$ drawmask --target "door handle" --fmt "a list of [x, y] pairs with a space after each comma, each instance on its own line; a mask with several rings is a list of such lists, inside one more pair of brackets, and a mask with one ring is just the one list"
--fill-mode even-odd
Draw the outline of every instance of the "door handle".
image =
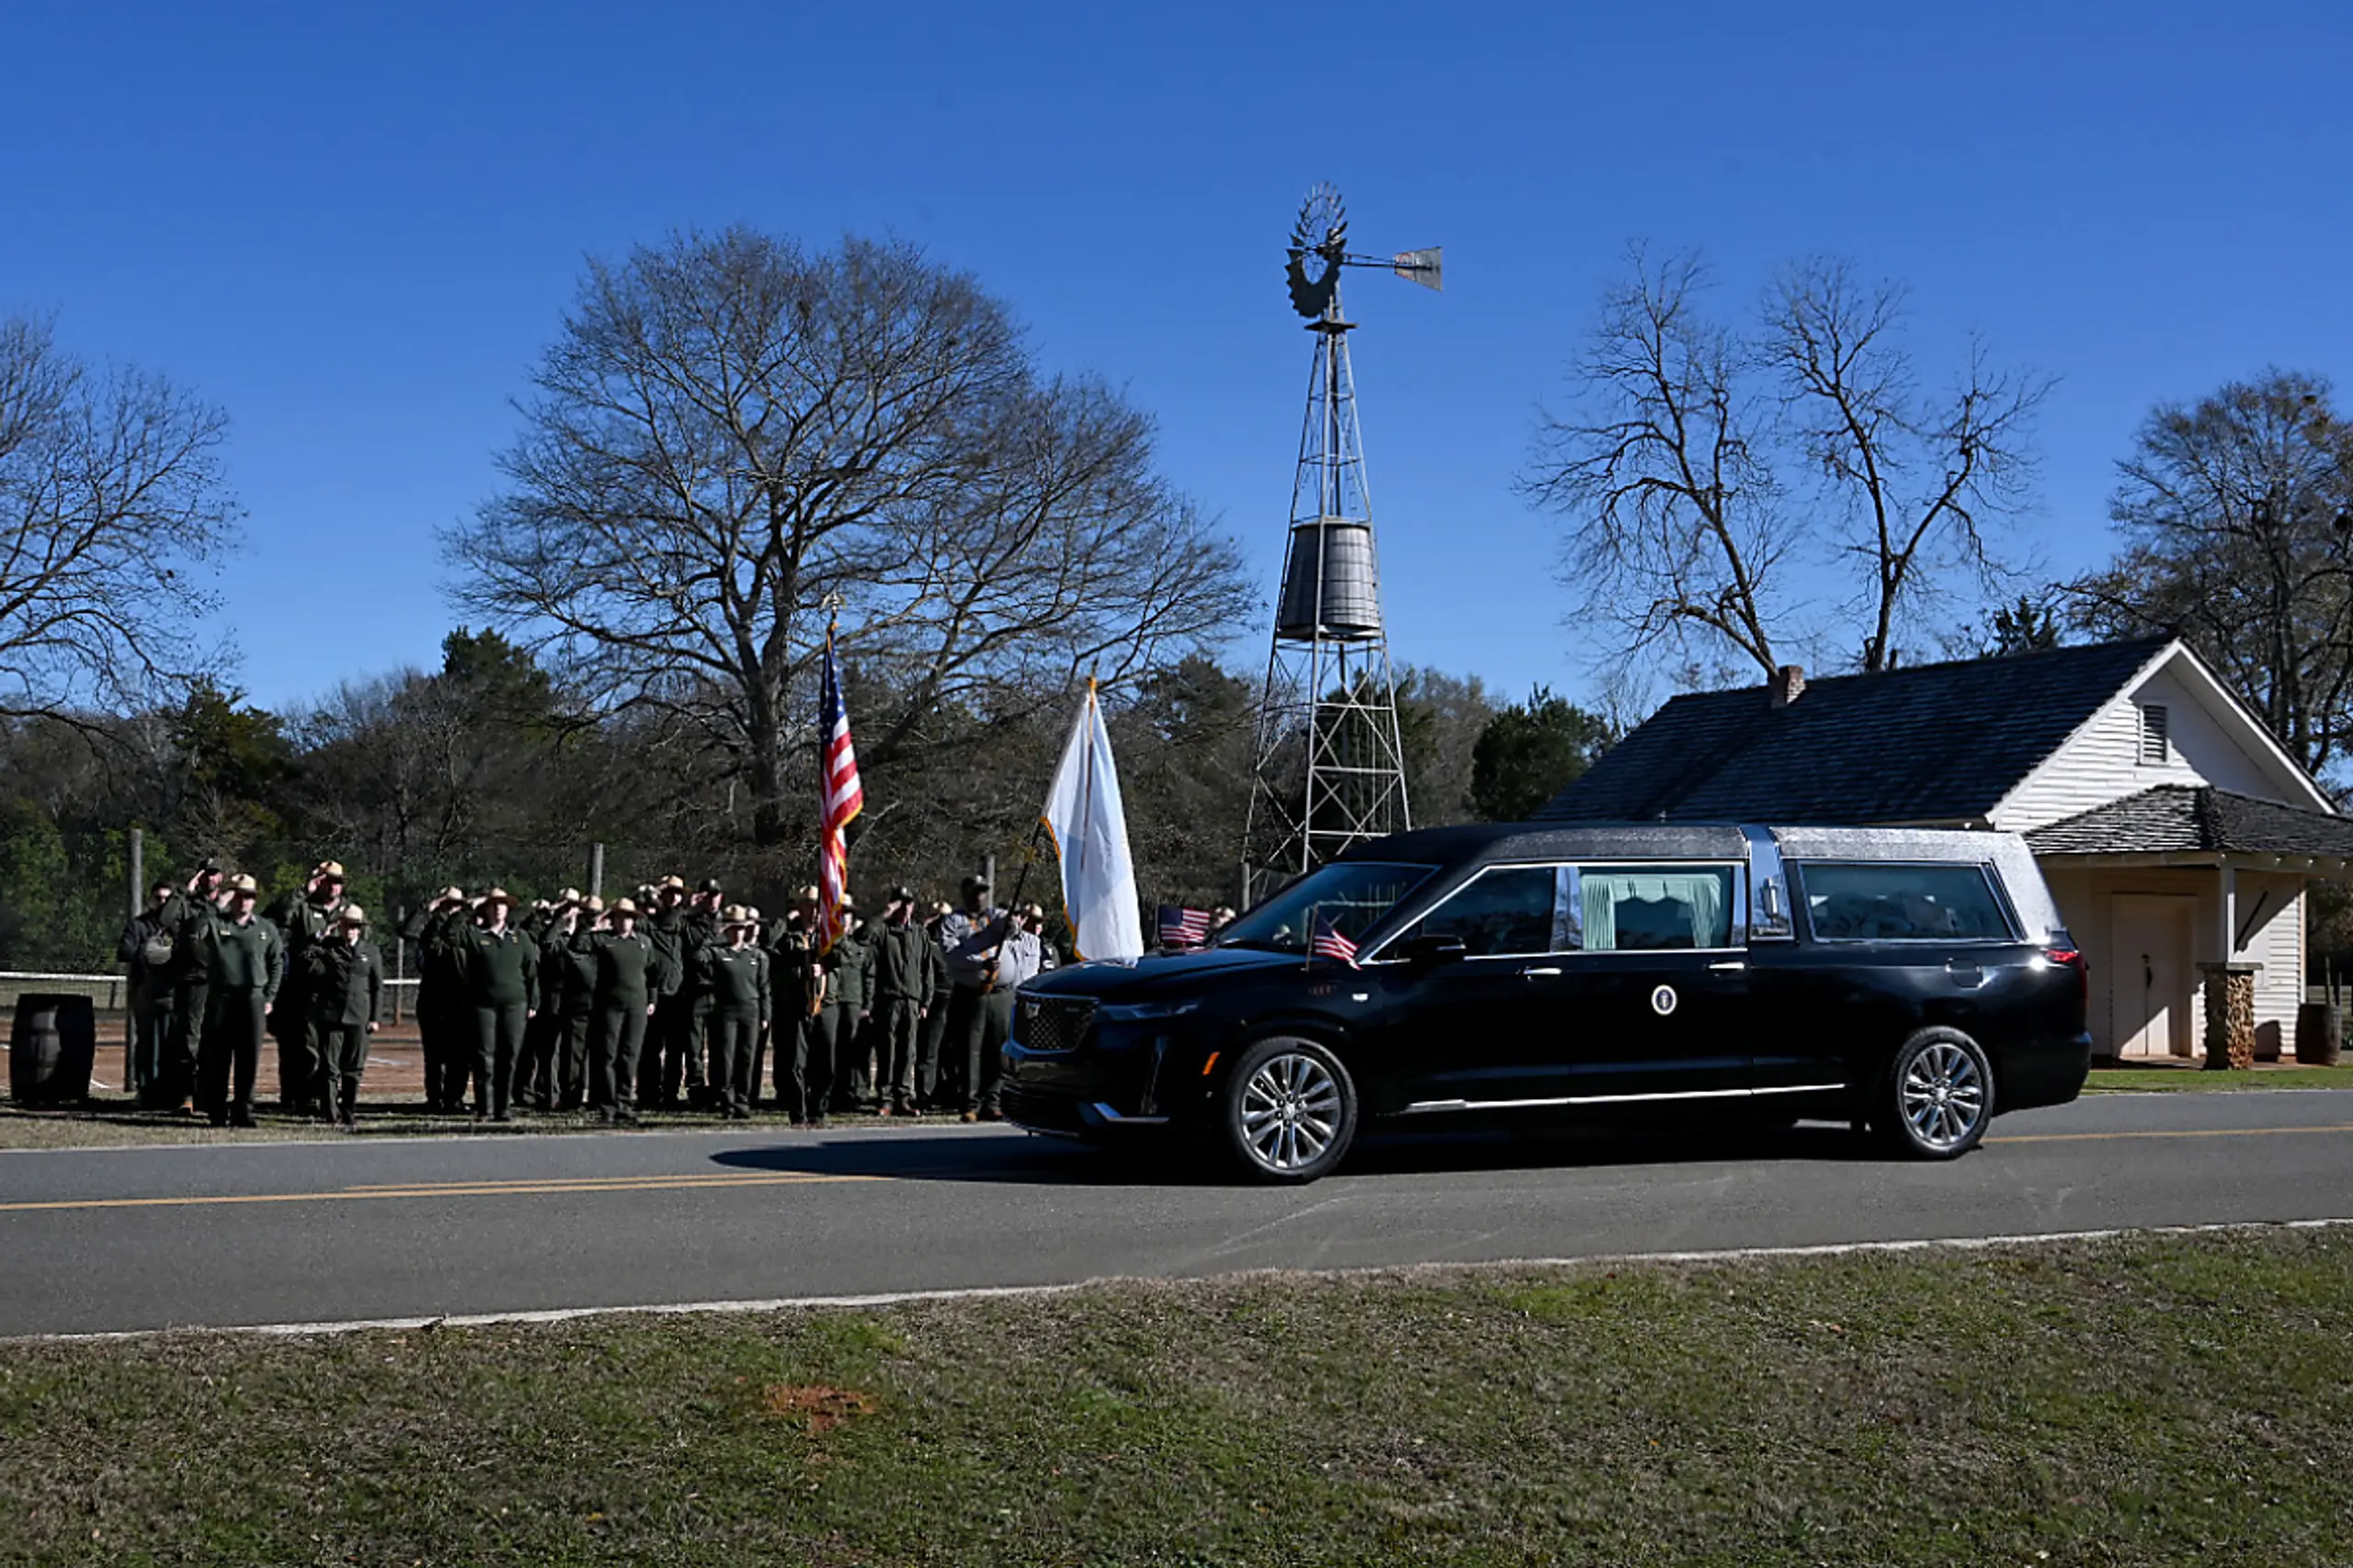
[[1745, 960], [1726, 960], [1711, 963], [1708, 967], [1711, 972], [1722, 972], [1744, 971], [1746, 967]]
[[1557, 966], [1548, 967], [1529, 968], [1522, 971], [1523, 977], [1530, 979], [1540, 977], [1557, 977], [1563, 971]]

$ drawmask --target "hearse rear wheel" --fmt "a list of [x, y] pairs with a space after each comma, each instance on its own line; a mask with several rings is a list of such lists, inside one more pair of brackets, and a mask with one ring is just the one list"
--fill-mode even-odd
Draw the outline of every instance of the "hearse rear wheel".
[[1357, 1093], [1345, 1069], [1321, 1044], [1298, 1037], [1273, 1037], [1250, 1047], [1234, 1064], [1219, 1093], [1216, 1126], [1231, 1159], [1245, 1176], [1260, 1183], [1295, 1185], [1314, 1181], [1337, 1166], [1352, 1141], [1358, 1120]]
[[1994, 1113], [1994, 1085], [1990, 1063], [1983, 1049], [1965, 1033], [1948, 1028], [1930, 1028], [1913, 1034], [1894, 1053], [1868, 1100], [1869, 1131], [1890, 1151], [1913, 1159], [1938, 1160], [1954, 1159], [1978, 1145]]

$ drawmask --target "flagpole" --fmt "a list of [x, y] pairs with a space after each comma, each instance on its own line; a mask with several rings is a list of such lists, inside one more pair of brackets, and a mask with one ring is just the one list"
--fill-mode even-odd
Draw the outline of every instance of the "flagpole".
[[[997, 940], [991, 949], [987, 960], [988, 972], [984, 985], [984, 994], [993, 993], [996, 983], [998, 959], [1005, 942], [1010, 935], [1011, 924], [1020, 906], [1020, 897], [1030, 868], [1037, 858], [1037, 845], [1046, 827], [1041, 816], [1035, 824], [1017, 873], [1013, 893], [1007, 903], [1005, 919], [1000, 923]], [[1091, 709], [1095, 701], [1096, 677], [1089, 676], [1088, 702]], [[1088, 775], [1091, 781], [1091, 748], [1089, 748]]]

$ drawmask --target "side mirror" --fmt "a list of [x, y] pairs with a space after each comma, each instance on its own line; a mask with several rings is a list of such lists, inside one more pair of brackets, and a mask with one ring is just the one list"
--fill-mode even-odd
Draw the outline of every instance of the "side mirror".
[[1462, 960], [1467, 955], [1467, 946], [1461, 937], [1442, 935], [1426, 935], [1414, 937], [1401, 946], [1401, 955], [1415, 966], [1431, 966]]

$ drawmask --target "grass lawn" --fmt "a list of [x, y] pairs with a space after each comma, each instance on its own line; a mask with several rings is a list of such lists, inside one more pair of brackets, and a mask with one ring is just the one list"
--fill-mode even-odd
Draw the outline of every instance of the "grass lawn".
[[301, 1339], [204, 1335], [0, 1346], [0, 1560], [64, 1562], [660, 1563], [1459, 1564], [2324, 1564], [2353, 1557], [2353, 1231], [2267, 1230], [1947, 1252], [1682, 1265], [1469, 1269], [1108, 1285], [1060, 1295], [745, 1316], [634, 1317]]
[[2194, 1092], [2302, 1088], [2353, 1089], [2353, 1066], [2341, 1065], [2334, 1067], [2268, 1067], [2245, 1071], [2211, 1071], [2185, 1067], [2096, 1069], [2087, 1075], [2086, 1091], [2169, 1091]]

